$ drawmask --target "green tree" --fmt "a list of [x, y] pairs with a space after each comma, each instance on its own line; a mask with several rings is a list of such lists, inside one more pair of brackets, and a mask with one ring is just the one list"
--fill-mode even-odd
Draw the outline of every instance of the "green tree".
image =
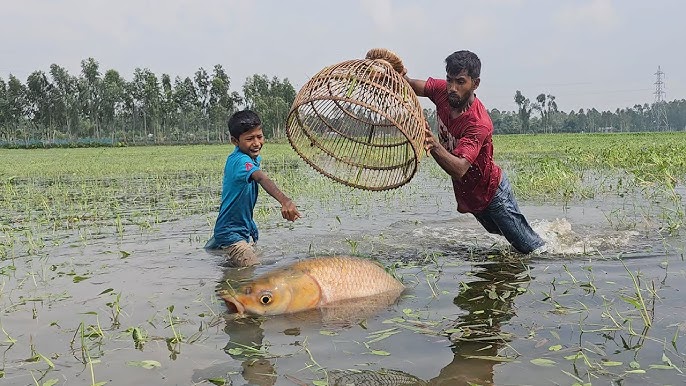
[[512, 112], [504, 111], [502, 112], [497, 109], [492, 109], [489, 114], [493, 123], [494, 129], [494, 134], [508, 134], [521, 133], [522, 131], [520, 122], [516, 113]]
[[[115, 138], [117, 131], [117, 119], [123, 121], [122, 117], [125, 106], [126, 82], [120, 75], [118, 71], [111, 69], [105, 73], [102, 82], [102, 92], [101, 107], [99, 113], [99, 119], [112, 137]], [[124, 132], [123, 122], [119, 131], [123, 134]]]
[[192, 79], [189, 76], [182, 80], [180, 77], [176, 77], [174, 83], [173, 98], [175, 105], [179, 112], [180, 116], [180, 128], [182, 135], [184, 138], [193, 140], [195, 136], [194, 129], [193, 131], [188, 123], [192, 123], [194, 115], [199, 109], [195, 86]]
[[99, 63], [92, 58], [81, 61], [81, 77], [78, 84], [81, 101], [82, 111], [87, 116], [86, 127], [86, 134], [100, 139], [101, 134], [100, 130], [99, 113], [101, 98], [101, 74], [99, 70]]
[[50, 65], [50, 73], [52, 80], [54, 98], [53, 99], [54, 118], [55, 124], [60, 132], [65, 134], [67, 138], [72, 139], [76, 137], [74, 130], [78, 124], [79, 118], [79, 97], [77, 83], [78, 81], [76, 77], [70, 75], [66, 69], [56, 64]]
[[21, 137], [26, 141], [28, 141], [29, 135], [23, 124], [22, 124], [27, 110], [26, 95], [26, 88], [18, 78], [11, 74], [10, 74], [7, 85], [6, 99], [8, 105], [6, 119], [10, 129], [13, 133], [11, 137], [14, 139]]
[[675, 130], [686, 131], [686, 102], [685, 98], [680, 100], [675, 100], [668, 103], [666, 107], [667, 119], [671, 128]]
[[559, 112], [557, 104], [555, 100], [557, 98], [553, 95], [547, 93], [547, 105], [545, 117], [546, 122], [545, 126], [548, 130], [549, 134], [553, 132], [553, 128], [557, 122], [555, 120], [556, 116]]
[[52, 86], [46, 75], [43, 71], [35, 71], [27, 77], [26, 92], [26, 113], [33, 124], [33, 137], [45, 140], [50, 140], [53, 126], [52, 119], [52, 107], [51, 103], [52, 95]]
[[173, 89], [170, 76], [167, 74], [163, 74], [161, 78], [160, 114], [160, 123], [162, 132], [173, 138], [179, 139], [178, 127], [175, 126], [175, 117], [176, 109], [173, 96]]
[[216, 138], [223, 142], [225, 138], [226, 127], [225, 124], [227, 117], [237, 110], [238, 106], [242, 101], [238, 93], [230, 91], [230, 79], [224, 70], [222, 66], [218, 64], [214, 68], [209, 91], [209, 118], [216, 130]]
[[518, 117], [520, 121], [521, 127], [520, 125], [521, 131], [519, 132], [528, 132], [530, 127], [530, 119], [532, 108], [530, 105], [530, 101], [528, 98], [524, 97], [520, 90], [517, 90], [514, 98], [515, 102], [518, 106]]
[[141, 135], [144, 138], [152, 138], [156, 141], [164, 139], [159, 137], [158, 126], [160, 106], [160, 89], [158, 80], [155, 74], [145, 67], [145, 69], [135, 68], [134, 73], [133, 80], [130, 84], [130, 92], [132, 92], [133, 106], [134, 109], [133, 114], [141, 113], [143, 118], [143, 125]]
[[0, 141], [8, 141], [12, 138], [9, 132], [9, 102], [7, 96], [7, 85], [5, 81], [0, 77]]
[[210, 96], [210, 88], [211, 84], [207, 71], [201, 67], [195, 74], [194, 78], [198, 105], [200, 109], [201, 119], [206, 136], [206, 139], [209, 143], [210, 139], [209, 118]]
[[252, 78], [248, 78], [244, 84], [243, 89], [246, 107], [255, 110], [261, 116], [263, 129], [265, 136], [270, 137], [278, 136], [282, 134], [288, 112], [295, 98], [296, 93], [293, 87], [286, 78], [282, 81], [275, 77], [270, 81], [266, 75], [259, 75], [255, 74]]

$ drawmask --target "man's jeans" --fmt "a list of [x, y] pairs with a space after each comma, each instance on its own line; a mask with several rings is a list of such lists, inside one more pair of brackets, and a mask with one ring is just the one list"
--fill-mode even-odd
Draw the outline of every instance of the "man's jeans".
[[504, 172], [503, 172], [501, 181], [495, 195], [490, 203], [484, 211], [474, 215], [489, 233], [498, 234], [504, 236], [517, 251], [526, 254], [531, 252], [545, 244], [542, 238], [533, 230], [520, 210], [515, 199], [510, 183]]

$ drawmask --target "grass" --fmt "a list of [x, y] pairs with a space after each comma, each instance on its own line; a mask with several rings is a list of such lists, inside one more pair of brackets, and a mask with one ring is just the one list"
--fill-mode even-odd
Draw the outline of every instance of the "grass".
[[[202, 213], [215, 206], [226, 156], [233, 148], [229, 145], [64, 149], [0, 150], [4, 162], [0, 167], [0, 209], [15, 216], [13, 223], [28, 222], [51, 225], [55, 228], [69, 227], [84, 219], [100, 219], [121, 227], [133, 213], [127, 213], [126, 206], [132, 205], [149, 209], [148, 213]], [[677, 201], [674, 186], [683, 182], [686, 169], [686, 133], [647, 133], [643, 134], [585, 134], [521, 136], [515, 135], [495, 137], [496, 159], [512, 175], [517, 194], [524, 197], [561, 201], [594, 197], [610, 187], [616, 191], [660, 187], [660, 193], [666, 200]], [[310, 176], [310, 170], [287, 144], [266, 144], [263, 150], [264, 168], [292, 195], [321, 196], [327, 184]], [[438, 177], [443, 174], [431, 160], [423, 159], [422, 166]], [[158, 220], [162, 216], [152, 216], [147, 222]], [[302, 178], [304, 172], [310, 178]]]

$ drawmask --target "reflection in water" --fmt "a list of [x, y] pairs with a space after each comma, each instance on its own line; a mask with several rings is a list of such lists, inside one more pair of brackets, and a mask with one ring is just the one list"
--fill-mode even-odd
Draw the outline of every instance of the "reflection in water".
[[[528, 267], [520, 261], [501, 261], [476, 264], [472, 272], [475, 281], [461, 283], [460, 292], [452, 302], [466, 312], [457, 319], [453, 327], [451, 339], [454, 356], [452, 361], [441, 370], [438, 376], [426, 381], [400, 370], [384, 369], [373, 371], [332, 370], [328, 372], [329, 385], [494, 385], [494, 366], [505, 359], [500, 353], [501, 348], [510, 340], [510, 335], [500, 330], [514, 315], [514, 298], [523, 291], [523, 287], [530, 281]], [[268, 356], [263, 346], [264, 332], [262, 326], [264, 319], [250, 317], [235, 319], [229, 314], [224, 332], [231, 337], [224, 349], [231, 358], [241, 363], [243, 378], [251, 385], [276, 385], [278, 377], [275, 368], [275, 359]], [[322, 325], [332, 324], [342, 327], [354, 324], [353, 313], [334, 313], [335, 318], [321, 310], [316, 313], [303, 313], [280, 317], [286, 334], [298, 335], [300, 327], [307, 324]], [[255, 268], [226, 269], [221, 286], [229, 284], [233, 286], [252, 277]], [[297, 326], [289, 334], [287, 326]]]
[[260, 320], [251, 318], [242, 318], [240, 322], [228, 320], [224, 332], [231, 337], [224, 350], [231, 358], [241, 363], [243, 377], [249, 384], [262, 385], [274, 385], [276, 381], [276, 373], [273, 360], [264, 356], [265, 352], [262, 348], [264, 335]]
[[453, 386], [468, 385], [494, 385], [494, 365], [507, 359], [499, 355], [499, 351], [510, 339], [509, 334], [502, 332], [500, 328], [515, 315], [513, 304], [516, 296], [523, 292], [523, 288], [530, 280], [527, 266], [521, 262], [501, 262], [476, 264], [473, 274], [478, 280], [462, 284], [458, 295], [453, 302], [463, 310], [467, 312], [457, 320], [453, 330], [458, 330], [451, 337], [454, 359], [441, 370], [437, 377], [426, 381], [398, 370], [383, 369], [376, 371], [332, 371], [329, 375], [329, 383], [334, 386], [341, 385], [449, 385]]
[[[261, 326], [262, 320], [257, 318], [247, 318], [233, 319], [231, 315], [227, 315], [227, 322], [223, 331], [231, 338], [223, 350], [233, 359], [241, 363], [243, 377], [249, 384], [270, 386], [275, 384], [277, 378], [273, 360], [263, 356], [262, 348], [264, 336], [264, 332]], [[217, 289], [225, 289], [228, 285], [236, 289], [243, 283], [254, 277], [255, 266], [243, 268], [225, 268], [222, 280], [219, 284]]]
[[454, 360], [445, 366], [437, 377], [429, 381], [429, 385], [493, 385], [493, 366], [499, 362], [499, 350], [509, 339], [509, 335], [501, 331], [501, 327], [515, 315], [513, 307], [514, 297], [523, 292], [522, 287], [531, 280], [527, 266], [521, 262], [495, 262], [475, 265], [479, 269], [473, 275], [481, 280], [464, 283], [458, 295], [453, 302], [467, 313], [459, 318], [455, 327], [459, 332], [452, 333]]
[[[276, 383], [277, 376], [274, 365], [273, 358], [268, 357], [267, 352], [263, 348], [264, 332], [261, 326], [263, 319], [244, 317], [246, 318], [237, 318], [232, 314], [224, 314], [225, 323], [224, 332], [231, 337], [223, 349], [234, 361], [241, 363], [241, 374], [246, 382], [251, 385], [266, 385], [270, 386]], [[193, 383], [202, 383], [212, 379], [214, 384], [232, 384], [230, 376], [236, 374], [235, 368], [233, 364], [222, 362], [203, 369], [196, 370], [192, 378]], [[255, 274], [255, 266], [238, 268], [224, 267], [223, 276], [216, 286], [216, 291], [224, 290], [230, 287], [236, 288], [241, 284], [253, 278]]]

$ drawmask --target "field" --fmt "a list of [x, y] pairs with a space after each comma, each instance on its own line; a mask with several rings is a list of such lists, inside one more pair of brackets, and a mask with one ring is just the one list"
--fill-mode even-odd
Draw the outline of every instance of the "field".
[[[267, 143], [263, 150], [263, 167], [280, 188], [294, 199], [304, 217], [292, 224], [281, 219], [278, 203], [262, 191], [255, 212], [264, 264], [244, 271], [222, 266], [222, 258], [202, 249], [211, 234], [219, 203], [223, 165], [231, 145], [65, 149], [0, 150], [0, 379], [11, 385], [193, 384], [332, 385], [356, 383], [417, 384], [647, 385], [684, 384], [686, 363], [686, 275], [684, 225], [686, 217], [686, 133], [640, 134], [496, 136], [495, 157], [511, 179], [522, 211], [551, 247], [547, 254], [525, 257], [512, 252], [501, 238], [486, 233], [471, 216], [457, 213], [450, 181], [429, 157], [422, 159], [419, 172], [408, 184], [392, 191], [370, 192], [353, 189], [319, 176], [285, 143]], [[398, 303], [376, 314], [332, 320], [320, 314], [279, 317], [235, 319], [214, 292], [225, 281], [240, 281], [298, 259], [335, 253], [376, 258], [409, 287]]]

